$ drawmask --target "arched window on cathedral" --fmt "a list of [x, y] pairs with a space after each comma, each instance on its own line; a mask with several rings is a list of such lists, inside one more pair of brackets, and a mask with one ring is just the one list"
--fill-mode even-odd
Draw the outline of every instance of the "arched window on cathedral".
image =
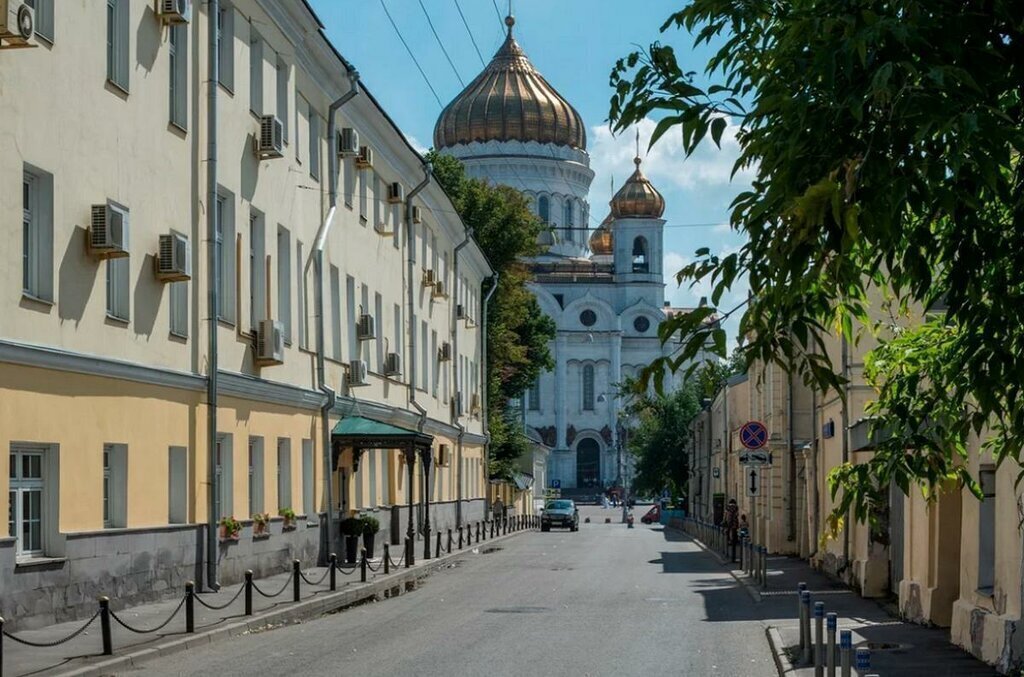
[[543, 223], [550, 223], [550, 207], [549, 198], [545, 196], [541, 196], [538, 201], [538, 215]]
[[645, 273], [649, 272], [648, 242], [643, 236], [639, 236], [634, 239], [632, 254], [633, 261], [632, 266], [633, 272]]
[[564, 210], [564, 227], [566, 231], [566, 240], [572, 242], [574, 239], [574, 207], [571, 199], [567, 199]]
[[584, 411], [594, 411], [594, 366], [589, 364], [583, 367], [582, 376], [582, 383], [583, 405], [582, 407]]

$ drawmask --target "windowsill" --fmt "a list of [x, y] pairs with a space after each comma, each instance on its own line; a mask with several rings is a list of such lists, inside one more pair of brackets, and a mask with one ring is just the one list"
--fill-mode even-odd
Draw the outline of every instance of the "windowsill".
[[979, 595], [990, 599], [994, 597], [994, 586], [989, 587], [981, 587], [977, 588], [975, 592]]
[[129, 90], [112, 80], [107, 77], [106, 82], [109, 87], [113, 92], [113, 93], [121, 95], [123, 98], [127, 98], [129, 95]]
[[314, 528], [319, 527], [319, 522], [313, 522], [307, 521], [306, 523], [306, 527], [309, 528]]
[[129, 319], [119, 317], [106, 313], [106, 319], [108, 323], [112, 323], [124, 327], [128, 327], [130, 323]]
[[188, 132], [187, 127], [184, 126], [172, 120], [173, 121], [169, 121], [168, 126], [169, 131], [183, 137], [186, 137]]
[[55, 306], [55, 301], [37, 296], [27, 291], [22, 291], [22, 299], [34, 303], [51, 307]]
[[224, 90], [227, 94], [233, 98], [234, 94], [233, 89], [223, 82], [218, 80], [218, 84], [220, 88]]
[[249, 112], [257, 121], [261, 120], [262, 116], [263, 115], [255, 111], [250, 108]]
[[359, 218], [360, 224], [365, 226], [366, 224], [367, 226], [368, 221], [366, 217], [360, 214]]
[[63, 565], [68, 561], [66, 557], [49, 557], [41, 555], [37, 556], [32, 556], [20, 559], [16, 559], [15, 566], [15, 571], [39, 568], [58, 567]]
[[50, 36], [47, 36], [37, 31], [34, 35], [34, 37], [42, 41], [45, 47], [52, 48], [54, 45], [54, 38]]
[[228, 328], [233, 330], [236, 326], [234, 321], [219, 316], [217, 321], [219, 325], [223, 328]]

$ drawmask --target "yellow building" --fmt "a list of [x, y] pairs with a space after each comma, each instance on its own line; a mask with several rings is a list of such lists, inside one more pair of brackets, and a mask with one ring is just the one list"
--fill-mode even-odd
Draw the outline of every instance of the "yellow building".
[[[282, 570], [294, 556], [309, 561], [337, 546], [335, 520], [355, 511], [376, 513], [391, 542], [427, 528], [442, 529], [483, 518], [486, 491], [481, 286], [492, 271], [418, 154], [326, 38], [319, 20], [302, 0], [190, 3], [186, 14], [156, 12], [148, 0], [71, 3], [36, 0], [32, 48], [0, 52], [0, 214], [12, 245], [0, 257], [0, 444], [11, 456], [0, 468], [0, 481], [10, 486], [6, 537], [0, 537], [0, 615], [21, 628], [92, 613], [95, 594], [108, 594], [118, 605], [154, 598], [192, 578], [208, 586], [238, 580], [246, 568], [262, 574]], [[413, 458], [413, 482], [399, 451], [363, 446], [355, 461], [350, 439], [331, 431], [353, 416], [428, 437], [428, 451]], [[245, 526], [239, 541], [218, 539], [218, 520], [233, 516]], [[273, 515], [269, 535], [254, 535], [252, 514]], [[295, 522], [276, 516], [285, 507], [299, 515]]]

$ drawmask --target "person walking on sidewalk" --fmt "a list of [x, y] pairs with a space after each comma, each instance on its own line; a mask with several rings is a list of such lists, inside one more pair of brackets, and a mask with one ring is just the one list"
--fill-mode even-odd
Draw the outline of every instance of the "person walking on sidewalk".
[[722, 526], [726, 532], [727, 542], [731, 547], [731, 557], [732, 561], [736, 562], [736, 549], [738, 537], [739, 523], [739, 518], [738, 507], [735, 499], [730, 499], [723, 515]]

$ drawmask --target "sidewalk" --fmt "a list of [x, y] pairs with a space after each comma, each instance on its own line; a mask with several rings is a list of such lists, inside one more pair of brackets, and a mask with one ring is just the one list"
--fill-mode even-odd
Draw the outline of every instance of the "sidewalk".
[[[877, 674], [881, 677], [991, 677], [999, 674], [993, 669], [949, 642], [949, 629], [933, 628], [904, 622], [891, 615], [876, 601], [864, 598], [852, 590], [812, 568], [807, 562], [793, 557], [771, 556], [767, 558], [768, 586], [763, 588], [739, 569], [739, 565], [727, 562], [716, 553], [694, 539], [723, 565], [730, 567], [732, 575], [749, 590], [762, 608], [761, 616], [780, 674], [789, 677], [814, 676], [814, 668], [800, 663], [798, 654], [799, 634], [797, 587], [800, 582], [806, 583], [811, 594], [811, 610], [816, 601], [824, 601], [826, 613], [835, 612], [838, 616], [837, 631], [852, 630], [853, 648], [866, 647], [871, 649], [871, 670], [859, 672], [852, 670], [855, 675]], [[815, 636], [812, 615], [812, 641]]]
[[[418, 558], [411, 568], [392, 566], [387, 576], [381, 560], [370, 560], [366, 583], [360, 582], [360, 566], [347, 566], [336, 572], [336, 591], [330, 591], [328, 567], [302, 568], [299, 603], [293, 602], [292, 572], [284, 573], [254, 581], [251, 616], [245, 616], [244, 583], [226, 586], [216, 593], [196, 593], [194, 608], [194, 634], [185, 632], [184, 593], [168, 600], [119, 610], [112, 601], [111, 629], [113, 656], [103, 655], [100, 619], [96, 617], [81, 634], [62, 641], [86, 625], [86, 619], [11, 633], [20, 639], [40, 644], [57, 643], [45, 648], [27, 646], [7, 637], [3, 638], [0, 677], [13, 677], [35, 674], [102, 675], [129, 670], [148, 659], [173, 653], [233, 636], [252, 633], [355, 605], [370, 599], [395, 596], [413, 588], [438, 565], [449, 559], [484, 551], [495, 543], [529, 531], [525, 529], [479, 542], [429, 560]], [[133, 629], [125, 628], [118, 619]]]

